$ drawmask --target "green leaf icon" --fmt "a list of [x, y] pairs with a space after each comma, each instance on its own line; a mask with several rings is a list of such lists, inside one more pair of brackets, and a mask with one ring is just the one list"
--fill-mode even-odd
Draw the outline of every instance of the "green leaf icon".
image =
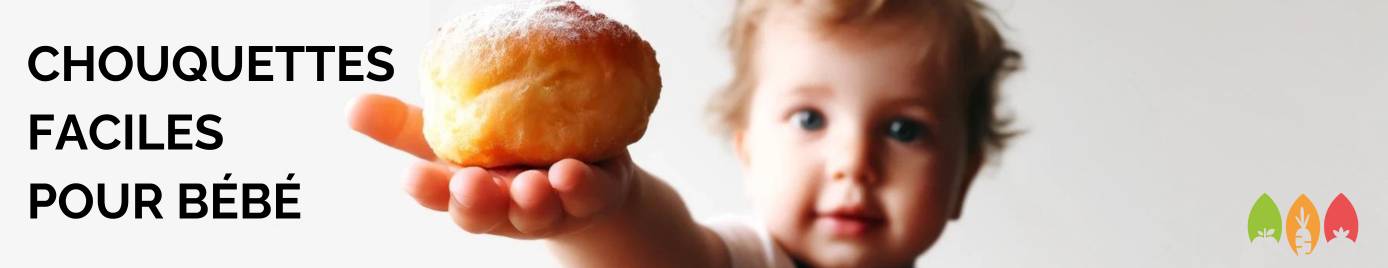
[[1253, 206], [1248, 219], [1248, 232], [1250, 243], [1259, 237], [1270, 238], [1280, 242], [1280, 235], [1282, 232], [1282, 224], [1280, 212], [1273, 200], [1264, 192], [1257, 200]]

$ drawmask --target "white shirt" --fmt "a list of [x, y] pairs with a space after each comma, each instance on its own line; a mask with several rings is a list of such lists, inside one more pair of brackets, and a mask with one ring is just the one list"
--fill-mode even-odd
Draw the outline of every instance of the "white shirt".
[[793, 268], [794, 264], [789, 257], [774, 241], [765, 227], [758, 222], [740, 218], [724, 217], [708, 221], [704, 225], [717, 234], [726, 246], [732, 268], [779, 268], [784, 267]]

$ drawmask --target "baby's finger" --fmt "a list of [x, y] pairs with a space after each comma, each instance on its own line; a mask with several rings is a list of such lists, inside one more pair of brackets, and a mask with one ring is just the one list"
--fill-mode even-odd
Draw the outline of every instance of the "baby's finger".
[[449, 184], [449, 190], [451, 194], [448, 211], [455, 223], [463, 229], [472, 233], [486, 233], [507, 220], [507, 214], [508, 208], [511, 204], [509, 195], [504, 188], [498, 186], [491, 174], [480, 168], [470, 167], [456, 171]]
[[542, 236], [547, 234], [562, 217], [562, 207], [558, 198], [545, 175], [541, 171], [531, 170], [520, 173], [512, 180], [510, 186], [510, 192], [512, 199], [509, 214], [510, 223], [518, 230], [526, 234]]
[[435, 156], [425, 140], [422, 133], [423, 120], [421, 110], [392, 97], [374, 94], [365, 94], [354, 99], [349, 107], [348, 118], [351, 128], [384, 144], [411, 154], [425, 160], [434, 161]]
[[549, 170], [549, 181], [557, 193], [567, 214], [579, 218], [584, 218], [592, 215], [604, 209], [607, 204], [605, 196], [611, 194], [617, 194], [606, 190], [616, 187], [614, 178], [605, 178], [597, 177], [590, 166], [580, 161], [572, 159], [564, 159], [552, 165]]
[[450, 203], [449, 182], [453, 172], [447, 166], [433, 162], [420, 161], [409, 168], [408, 174], [405, 181], [405, 189], [418, 203], [427, 208], [439, 211], [447, 211]]

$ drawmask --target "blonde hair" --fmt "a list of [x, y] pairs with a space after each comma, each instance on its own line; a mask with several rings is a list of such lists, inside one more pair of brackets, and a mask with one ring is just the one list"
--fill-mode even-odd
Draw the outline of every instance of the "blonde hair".
[[[752, 61], [758, 30], [769, 9], [777, 6], [794, 5], [814, 23], [826, 31], [837, 27], [889, 22], [904, 22], [921, 26], [918, 30], [941, 38], [931, 38], [931, 44], [924, 44], [923, 49], [931, 50], [921, 60], [924, 66], [936, 67], [948, 73], [945, 77], [949, 86], [964, 90], [966, 129], [969, 151], [988, 155], [1003, 148], [1009, 138], [1017, 134], [1007, 128], [1012, 119], [1008, 116], [999, 115], [995, 110], [998, 97], [998, 85], [1006, 75], [1016, 70], [1020, 62], [1020, 54], [1009, 48], [995, 27], [984, 14], [988, 8], [973, 0], [739, 0], [729, 32], [729, 44], [734, 65], [734, 76], [730, 84], [715, 96], [709, 107], [719, 130], [727, 134], [745, 128], [748, 102], [755, 83]], [[922, 70], [920, 75], [931, 75]]]

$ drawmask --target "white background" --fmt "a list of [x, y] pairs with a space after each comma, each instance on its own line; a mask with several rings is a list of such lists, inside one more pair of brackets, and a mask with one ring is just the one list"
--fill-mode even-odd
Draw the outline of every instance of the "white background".
[[[349, 131], [342, 115], [347, 101], [360, 93], [379, 92], [418, 102], [418, 56], [433, 28], [486, 2], [339, 1], [125, 2], [31, 2], [0, 3], [0, 171], [0, 261], [9, 266], [147, 265], [152, 266], [499, 266], [524, 267], [556, 265], [541, 243], [471, 235], [456, 229], [445, 215], [420, 208], [400, 189], [403, 170], [413, 159]], [[1338, 265], [1368, 267], [1388, 266], [1388, 216], [1388, 140], [1388, 1], [1005, 1], [991, 1], [1015, 46], [1025, 54], [1025, 69], [1006, 84], [1005, 104], [1027, 132], [973, 185], [962, 220], [954, 222], [918, 264], [968, 267], [1189, 266]], [[704, 106], [711, 93], [730, 78], [723, 28], [730, 20], [731, 0], [709, 1], [583, 1], [584, 5], [631, 25], [656, 48], [665, 88], [646, 137], [631, 148], [637, 163], [677, 187], [697, 218], [750, 212], [739, 171], [725, 141], [707, 129]], [[396, 49], [388, 58], [397, 72], [389, 82], [315, 82], [309, 54], [298, 55], [295, 82], [185, 82], [171, 78], [156, 82], [39, 82], [26, 71], [28, 53], [39, 46], [133, 46], [384, 45]], [[226, 143], [216, 151], [28, 151], [28, 114], [77, 114], [88, 120], [98, 114], [151, 114], [150, 128], [165, 128], [161, 114], [218, 114]], [[1249, 244], [1245, 226], [1253, 201], [1266, 191], [1284, 211], [1299, 193], [1306, 193], [1322, 212], [1336, 193], [1346, 193], [1357, 209], [1362, 232], [1356, 245], [1333, 256], [1292, 257], [1288, 247], [1259, 251]], [[302, 185], [299, 220], [176, 220], [176, 183], [215, 183], [226, 172], [235, 172], [234, 182], [274, 183], [291, 171]], [[28, 219], [29, 183], [51, 184], [149, 182], [164, 185], [164, 219], [66, 219], [54, 207], [41, 211], [40, 219]], [[280, 55], [273, 52], [271, 74], [282, 75]], [[329, 59], [326, 69], [333, 76], [337, 66]]]

